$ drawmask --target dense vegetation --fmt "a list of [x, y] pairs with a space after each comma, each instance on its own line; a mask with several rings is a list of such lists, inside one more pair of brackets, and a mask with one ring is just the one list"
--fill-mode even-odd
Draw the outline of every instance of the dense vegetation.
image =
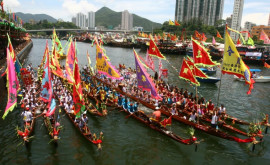
[[48, 20], [46, 21], [51, 22], [56, 23], [57, 21], [57, 19], [53, 18], [53, 17], [46, 14], [33, 14], [18, 12], [14, 13], [25, 22], [29, 22], [30, 18], [31, 19], [37, 22], [38, 22], [42, 20]]
[[[217, 31], [219, 31], [220, 35], [223, 36], [224, 36], [225, 24], [225, 20], [218, 20], [214, 26], [205, 25], [201, 20], [195, 18], [185, 22], [180, 22], [180, 26], [173, 26], [169, 25], [168, 21], [164, 22], [162, 27], [159, 29], [155, 29], [154, 32], [157, 33], [168, 32], [181, 36], [183, 29], [185, 32], [187, 37], [189, 37], [193, 35], [195, 30], [196, 30], [200, 33], [205, 33], [205, 34], [209, 39], [213, 37], [211, 36], [215, 36], [217, 35]], [[219, 39], [216, 40], [219, 41]]]
[[41, 21], [40, 21], [35, 24], [25, 23], [24, 26], [25, 29], [29, 30], [46, 29], [54, 29], [52, 28], [61, 29], [61, 28], [68, 29], [77, 29], [78, 27], [72, 23], [70, 22], [59, 22], [53, 23], [46, 21], [48, 20], [43, 20]]
[[[122, 12], [116, 12], [106, 7], [104, 7], [100, 9], [95, 13], [95, 22], [96, 26], [103, 26], [106, 28], [107, 28], [111, 29], [120, 25], [121, 25]], [[151, 31], [153, 26], [154, 29], [155, 28], [161, 28], [162, 25], [158, 23], [155, 23], [147, 19], [141, 17], [135, 14], [133, 14], [133, 27], [138, 26], [140, 26], [144, 28], [144, 31]]]

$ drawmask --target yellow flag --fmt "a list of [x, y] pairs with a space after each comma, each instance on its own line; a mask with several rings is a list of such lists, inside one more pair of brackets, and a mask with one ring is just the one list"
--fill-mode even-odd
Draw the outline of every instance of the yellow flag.
[[169, 25], [175, 25], [174, 22], [172, 22], [169, 18]]
[[249, 94], [251, 93], [251, 89], [253, 89], [253, 85], [254, 81], [251, 77], [252, 75], [248, 67], [243, 61], [240, 56], [238, 51], [237, 51], [236, 47], [233, 42], [230, 36], [229, 35], [227, 30], [226, 29], [225, 40], [225, 44], [223, 62], [222, 71], [223, 75], [225, 73], [235, 75], [239, 77], [239, 78], [241, 77], [245, 79], [246, 84], [249, 84], [249, 91], [246, 93]]

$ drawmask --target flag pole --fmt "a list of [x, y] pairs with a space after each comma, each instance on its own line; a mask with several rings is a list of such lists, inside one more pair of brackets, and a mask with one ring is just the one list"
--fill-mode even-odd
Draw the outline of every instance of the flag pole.
[[[220, 78], [219, 87], [217, 101], [217, 105], [216, 106], [220, 105], [219, 104], [220, 91], [221, 87], [222, 77], [223, 76], [222, 71], [223, 65], [224, 55], [224, 51], [223, 53], [223, 58], [222, 63], [220, 69], [221, 69], [221, 73]], [[227, 22], [225, 26], [224, 41], [224, 49], [225, 51], [225, 38], [227, 30]]]

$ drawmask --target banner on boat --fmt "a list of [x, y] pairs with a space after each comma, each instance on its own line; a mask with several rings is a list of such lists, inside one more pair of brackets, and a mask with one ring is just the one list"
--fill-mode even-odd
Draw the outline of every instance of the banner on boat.
[[7, 78], [8, 96], [8, 100], [7, 105], [5, 109], [5, 112], [2, 118], [4, 119], [8, 113], [8, 112], [13, 110], [17, 104], [17, 91], [19, 87], [19, 83], [16, 75], [14, 63], [10, 53], [7, 47]]
[[239, 53], [236, 48], [230, 36], [229, 35], [227, 30], [226, 29], [225, 40], [224, 57], [223, 61], [222, 72], [224, 75], [225, 73], [235, 75], [239, 77], [239, 78], [241, 77], [245, 79], [246, 84], [249, 84], [249, 91], [246, 93], [249, 94], [251, 93], [251, 89], [253, 89], [253, 85], [254, 81], [251, 77], [252, 75], [249, 69], [246, 65], [241, 58]]
[[99, 44], [97, 44], [96, 47], [96, 67], [98, 71], [98, 73], [104, 74], [105, 75], [113, 79], [122, 79], [122, 78], [119, 73], [112, 64], [108, 61], [106, 56], [105, 55], [103, 50]]
[[66, 75], [67, 79], [70, 84], [73, 84], [75, 80], [74, 79], [74, 74], [73, 76], [74, 70], [74, 61], [76, 52], [75, 48], [75, 44], [74, 46], [73, 42], [71, 38], [70, 43], [67, 56], [65, 68], [66, 68]]
[[159, 100], [162, 99], [158, 94], [156, 89], [155, 86], [155, 85], [150, 78], [148, 73], [147, 73], [145, 68], [143, 66], [139, 60], [138, 56], [135, 50], [133, 48], [135, 58], [135, 62], [136, 70], [137, 75], [138, 87], [144, 89], [142, 90], [151, 91], [152, 98], [153, 96], [154, 98]]
[[21, 75], [22, 83], [23, 81], [24, 86], [28, 86], [28, 85], [32, 84], [32, 79], [31, 74], [26, 68], [22, 68], [20, 71]]

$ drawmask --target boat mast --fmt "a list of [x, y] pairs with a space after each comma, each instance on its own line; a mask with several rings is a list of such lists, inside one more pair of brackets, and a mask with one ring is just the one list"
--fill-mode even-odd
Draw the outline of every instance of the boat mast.
[[[224, 52], [223, 50], [223, 54], [222, 63], [220, 69], [221, 72], [219, 73], [221, 73], [220, 78], [219, 87], [217, 101], [217, 105], [216, 106], [220, 105], [219, 104], [220, 91], [221, 87], [222, 77], [223, 76], [222, 72], [223, 64], [224, 56]], [[227, 23], [226, 21], [224, 36], [224, 51], [225, 49], [225, 38], [227, 27]]]

